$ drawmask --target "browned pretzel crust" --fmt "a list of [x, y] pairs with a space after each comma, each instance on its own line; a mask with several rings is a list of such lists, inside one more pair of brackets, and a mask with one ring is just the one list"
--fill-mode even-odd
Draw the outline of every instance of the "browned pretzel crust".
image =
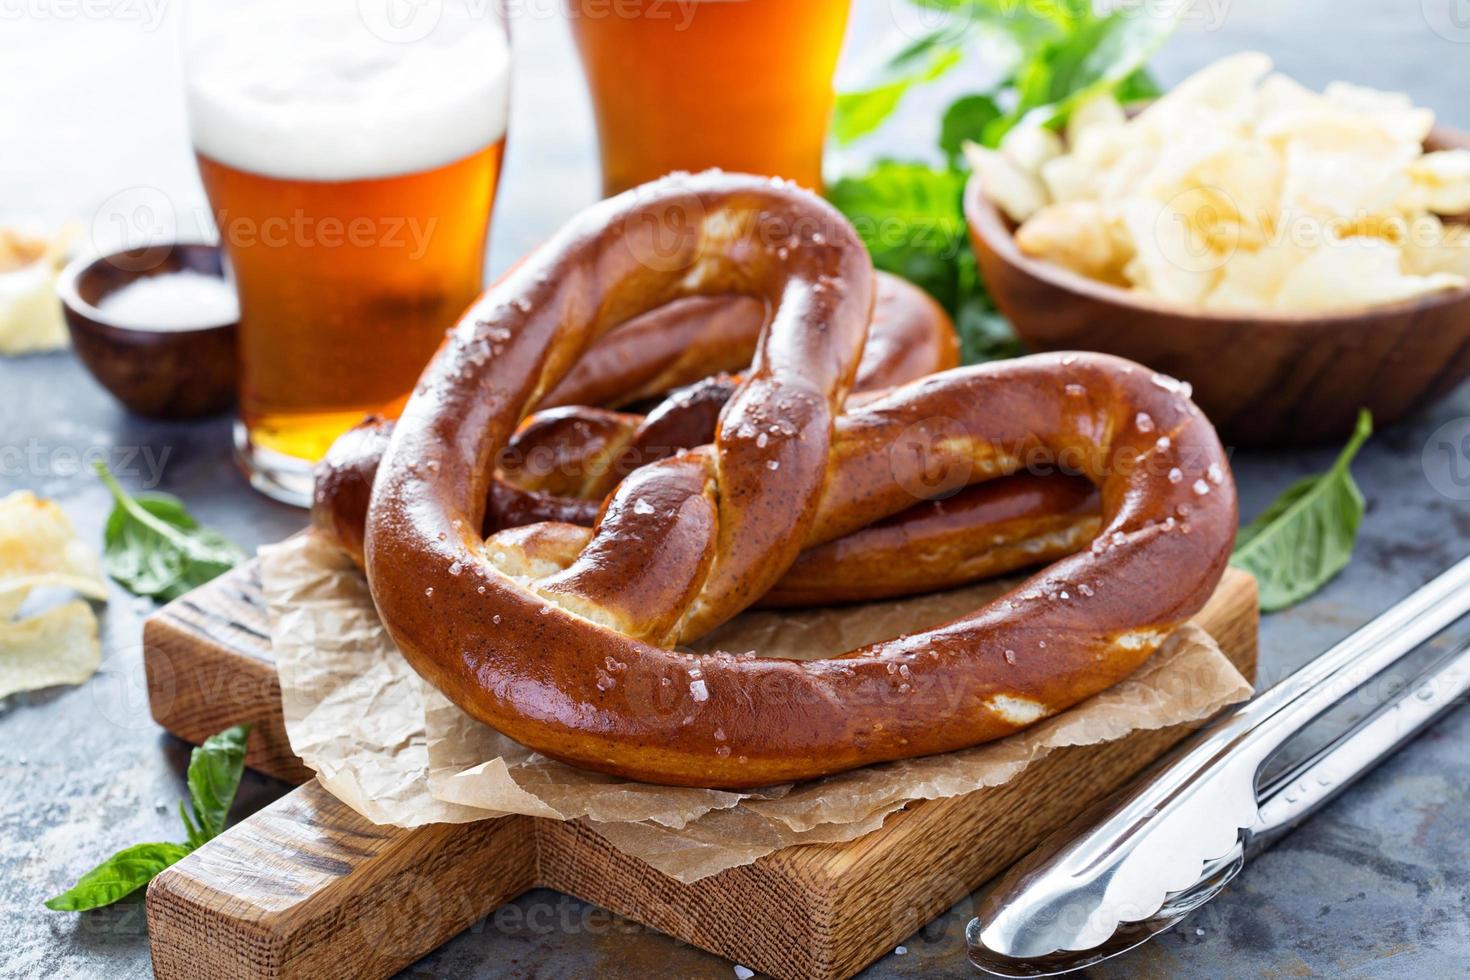
[[[952, 496], [920, 501], [889, 518], [803, 552], [784, 576], [756, 604], [765, 607], [814, 606], [897, 597], [949, 588], [989, 578], [1071, 554], [1092, 539], [1098, 528], [1096, 489], [1086, 479], [1055, 474], [1040, 476], [1024, 473], [964, 488]], [[341, 437], [318, 469], [313, 522], [360, 565], [371, 485], [392, 430], [391, 422], [380, 420], [358, 427]], [[602, 497], [588, 499], [529, 489], [497, 479], [492, 482], [482, 533], [553, 521], [557, 530], [540, 534], [541, 548], [553, 541], [567, 564], [586, 544], [601, 508]], [[715, 419], [710, 418], [702, 435], [691, 434], [683, 446], [693, 447], [713, 440]]]
[[[590, 208], [472, 308], [428, 368], [395, 429], [371, 493], [365, 551], [367, 578], [384, 624], [411, 664], [466, 711], [530, 747], [580, 766], [647, 780], [686, 785], [746, 787], [812, 777], [875, 762], [956, 749], [1007, 734], [1113, 684], [1149, 656], [1168, 633], [1202, 606], [1222, 574], [1235, 533], [1235, 495], [1220, 442], [1178, 384], [1125, 361], [1097, 355], [1052, 355], [955, 370], [903, 386], [875, 403], [839, 416], [855, 372], [873, 300], [868, 255], [846, 222], [819, 199], [781, 183], [706, 173], [660, 181]], [[1051, 565], [1002, 598], [948, 624], [811, 663], [721, 653], [700, 658], [669, 648], [724, 621], [769, 591], [806, 547], [821, 545], [906, 509], [931, 487], [935, 459], [970, 484], [1056, 461], [1085, 474], [1101, 490], [1102, 530], [1091, 547]], [[633, 316], [683, 297], [733, 292], [759, 297], [774, 309], [743, 383], [723, 409], [715, 442], [640, 468], [618, 484], [586, 546], [577, 554], [539, 542], [565, 525], [535, 525], [479, 537], [495, 461], [519, 423], [600, 334]]]
[[[484, 532], [550, 520], [592, 527], [604, 498], [624, 475], [643, 464], [713, 441], [718, 414], [739, 383], [738, 376], [719, 374], [675, 390], [647, 416], [586, 406], [544, 407], [568, 390], [616, 404], [628, 401], [620, 385], [647, 385], [647, 377], [680, 378], [687, 368], [669, 369], [670, 337], [716, 356], [720, 365], [737, 355], [748, 365], [767, 305], [743, 296], [681, 299], [611, 330], [572, 368], [578, 385], [561, 384], [541, 404], [544, 408], [521, 425], [500, 457], [487, 505]], [[763, 605], [821, 604], [896, 596], [955, 586], [1053, 559], [1076, 550], [1096, 530], [1096, 495], [1085, 480], [1057, 476], [1044, 480], [1023, 477], [965, 490], [953, 499], [921, 503], [871, 529], [863, 529], [804, 558], [759, 602]], [[957, 365], [957, 341], [948, 316], [926, 293], [903, 280], [879, 272], [874, 311], [854, 386], [854, 397]], [[317, 470], [314, 521], [361, 564], [368, 495], [392, 426], [391, 420], [372, 418], [338, 441]], [[758, 315], [753, 322], [725, 315], [728, 302]]]
[[[749, 364], [769, 312], [767, 304], [754, 296], [726, 295], [685, 297], [630, 319], [601, 336], [541, 401], [540, 408], [574, 405], [619, 407], [643, 400], [716, 374], [743, 370]], [[947, 314], [927, 293], [898, 276], [877, 272], [873, 320], [854, 384], [855, 392], [883, 389], [958, 365], [958, 341]]]

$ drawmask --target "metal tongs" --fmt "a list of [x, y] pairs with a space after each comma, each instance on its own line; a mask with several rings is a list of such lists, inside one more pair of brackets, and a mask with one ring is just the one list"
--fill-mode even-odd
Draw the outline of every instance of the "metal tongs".
[[1470, 561], [1468, 557], [1285, 680], [1194, 736], [1119, 793], [1088, 809], [1006, 873], [987, 893], [966, 932], [971, 961], [987, 973], [1011, 977], [1051, 976], [1088, 966], [1132, 948], [1179, 922], [1219, 893], [1252, 855], [1264, 849], [1415, 735], [1470, 689], [1470, 643], [1460, 645], [1334, 740], [1274, 778], [1262, 779], [1263, 770], [1284, 743], [1334, 706], [1470, 611]]

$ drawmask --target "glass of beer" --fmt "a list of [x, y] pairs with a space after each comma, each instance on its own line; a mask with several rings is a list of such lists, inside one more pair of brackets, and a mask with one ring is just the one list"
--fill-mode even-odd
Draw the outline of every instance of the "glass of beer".
[[255, 486], [273, 497], [302, 505], [310, 503], [312, 467], [339, 434], [370, 413], [397, 409], [449, 328], [481, 290], [487, 232], [502, 161], [509, 100], [510, 54], [503, 8], [497, 3], [401, 4], [400, 0], [190, 0], [185, 27], [185, 86], [191, 134], [200, 172], [240, 299], [241, 412], [235, 435], [239, 461]]
[[822, 150], [833, 100], [833, 77], [846, 26], [850, 0], [567, 0], [567, 11], [588, 82], [599, 135], [604, 191], [609, 195], [676, 170], [698, 171], [711, 167], [788, 178], [816, 191], [822, 190]]

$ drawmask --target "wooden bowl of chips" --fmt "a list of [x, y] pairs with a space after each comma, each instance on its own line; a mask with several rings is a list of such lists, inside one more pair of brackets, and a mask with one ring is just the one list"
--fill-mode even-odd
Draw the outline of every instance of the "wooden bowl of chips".
[[[1460, 288], [1382, 305], [1347, 310], [1301, 313], [1273, 310], [1228, 311], [1187, 307], [1094, 279], [1022, 253], [1014, 240], [1015, 226], [985, 195], [977, 178], [970, 179], [964, 203], [970, 235], [988, 290], [1023, 342], [1034, 351], [1093, 350], [1122, 356], [1191, 383], [1195, 401], [1206, 411], [1228, 444], [1256, 446], [1290, 446], [1341, 440], [1351, 432], [1360, 408], [1370, 409], [1378, 425], [1386, 425], [1445, 396], [1470, 375], [1470, 289]], [[1470, 148], [1470, 134], [1437, 126], [1425, 144], [1426, 149]]]

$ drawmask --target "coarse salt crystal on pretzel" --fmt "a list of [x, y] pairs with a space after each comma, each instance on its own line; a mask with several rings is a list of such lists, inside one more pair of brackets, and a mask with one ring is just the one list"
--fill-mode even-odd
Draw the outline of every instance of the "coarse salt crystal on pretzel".
[[[738, 384], [739, 377], [709, 372], [747, 368], [767, 316], [766, 303], [753, 297], [731, 294], [683, 298], [627, 321], [600, 338], [540, 402], [537, 413], [523, 422], [497, 460], [498, 471], [487, 502], [486, 530], [550, 520], [591, 526], [611, 486], [638, 466], [712, 441], [719, 412]], [[958, 340], [949, 317], [926, 292], [900, 278], [878, 272], [873, 314], [853, 388], [855, 398], [958, 365]], [[370, 418], [337, 440], [316, 471], [313, 522], [361, 565], [368, 495], [393, 424], [391, 419]], [[1008, 543], [1024, 528], [1002, 526], [1031, 514], [1058, 515], [1088, 502], [1075, 487], [994, 489], [965, 508], [948, 508], [945, 523], [965, 538], [992, 532]], [[666, 391], [675, 387], [647, 416], [595, 406], [620, 405]], [[842, 568], [822, 597], [834, 601], [846, 592], [852, 576]], [[931, 540], [938, 529], [932, 515], [917, 515]], [[989, 574], [1011, 569], [990, 554]], [[881, 562], [883, 549], [863, 548], [865, 558]]]
[[[472, 308], [426, 371], [393, 434], [372, 491], [366, 530], [366, 574], [384, 625], [412, 665], [467, 712], [525, 745], [574, 765], [655, 782], [716, 787], [747, 787], [808, 778], [872, 763], [957, 749], [1007, 734], [1106, 688], [1133, 670], [1208, 599], [1225, 568], [1237, 517], [1224, 449], [1180, 384], [1119, 359], [1087, 354], [1028, 358], [934, 374], [842, 415], [871, 312], [871, 261], [850, 226], [822, 200], [783, 183], [712, 173], [668, 178], [604, 202], [585, 212]], [[1092, 546], [1050, 566], [1001, 598], [951, 623], [814, 662], [688, 654], [672, 649], [749, 607], [781, 579], [803, 548], [831, 541], [908, 508], [923, 494], [936, 461], [975, 484], [1044, 463], [1075, 468], [1101, 489], [1102, 527]], [[731, 292], [761, 296], [775, 309], [746, 378], [721, 413], [715, 443], [641, 467], [620, 483], [581, 552], [538, 551], [535, 526], [479, 537], [494, 462], [519, 423], [595, 338], [623, 320], [681, 297]]]

